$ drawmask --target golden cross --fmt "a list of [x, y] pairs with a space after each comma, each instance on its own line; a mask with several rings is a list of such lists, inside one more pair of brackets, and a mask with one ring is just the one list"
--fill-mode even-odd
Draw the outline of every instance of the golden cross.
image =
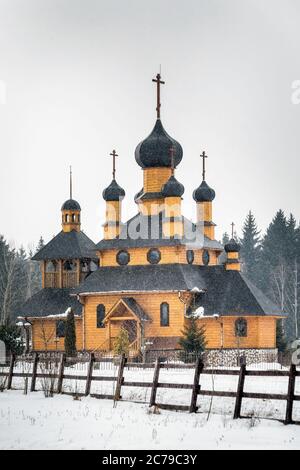
[[161, 80], [161, 76], [159, 72], [156, 76], [156, 79], [153, 79], [151, 80], [157, 84], [157, 105], [156, 109], [157, 113], [157, 119], [160, 119], [160, 110], [161, 106], [160, 99], [160, 86], [161, 84], [165, 84], [165, 82]]
[[202, 176], [204, 182], [205, 180], [205, 175], [206, 171], [205, 166], [205, 159], [209, 157], [205, 154], [205, 152], [204, 150], [200, 156], [201, 157], [203, 161], [202, 166], [203, 164], [202, 169], [203, 167], [202, 172]]
[[114, 149], [110, 154], [111, 157], [112, 155], [113, 159], [113, 170], [112, 175], [113, 173], [113, 178], [115, 181], [116, 165], [116, 158], [118, 155]]
[[171, 146], [169, 152], [170, 152], [171, 160], [171, 165], [172, 175], [174, 175], [174, 171], [175, 165], [174, 159], [176, 151], [174, 146]]

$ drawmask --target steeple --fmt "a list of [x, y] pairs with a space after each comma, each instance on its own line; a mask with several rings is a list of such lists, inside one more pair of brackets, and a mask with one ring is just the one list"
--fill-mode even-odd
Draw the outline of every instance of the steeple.
[[123, 188], [119, 186], [115, 178], [116, 174], [116, 158], [118, 155], [114, 149], [110, 154], [112, 158], [112, 172], [113, 178], [109, 186], [103, 190], [102, 194], [103, 198], [106, 202], [106, 220], [104, 226], [104, 238], [108, 239], [115, 238], [120, 235], [121, 219], [121, 202], [125, 196], [125, 192]]
[[73, 230], [80, 231], [81, 225], [80, 212], [81, 214], [81, 208], [78, 202], [72, 198], [73, 183], [72, 178], [72, 168], [70, 165], [69, 178], [69, 199], [65, 201], [61, 208], [62, 216], [62, 230], [65, 232], [70, 232]]
[[199, 187], [193, 191], [193, 197], [197, 204], [197, 222], [199, 225], [204, 224], [204, 235], [211, 239], [214, 239], [214, 229], [215, 225], [212, 221], [212, 202], [215, 197], [215, 191], [211, 188], [210, 188], [206, 182], [206, 166], [205, 162], [208, 157], [204, 150], [200, 156], [202, 159], [202, 181]]
[[163, 230], [164, 236], [169, 237], [179, 236], [180, 238], [183, 234], [183, 223], [181, 209], [181, 197], [184, 192], [184, 186], [175, 178], [174, 173], [174, 168], [175, 148], [172, 146], [169, 151], [170, 155], [171, 167], [171, 175], [167, 182], [162, 186], [161, 191], [164, 198], [164, 217]]
[[231, 237], [230, 241], [226, 244], [224, 248], [226, 253], [227, 253], [227, 259], [225, 265], [226, 270], [235, 270], [240, 271], [241, 267], [239, 256], [240, 249], [241, 247], [239, 243], [235, 240], [235, 235], [234, 227], [235, 229], [235, 225], [232, 221], [231, 226], [232, 228], [231, 233]]

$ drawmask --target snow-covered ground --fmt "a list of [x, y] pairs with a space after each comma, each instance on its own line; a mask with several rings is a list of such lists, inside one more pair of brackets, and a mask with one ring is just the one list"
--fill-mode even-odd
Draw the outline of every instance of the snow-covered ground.
[[[149, 414], [149, 402], [151, 389], [144, 387], [122, 387], [122, 401], [118, 402], [115, 408], [112, 400], [99, 399], [86, 397], [76, 402], [71, 396], [57, 395], [53, 398], [44, 398], [40, 379], [37, 379], [36, 388], [38, 392], [24, 396], [21, 391], [24, 387], [24, 378], [14, 377], [12, 385], [15, 390], [0, 393], [0, 448], [61, 448], [112, 449], [145, 448], [164, 449], [195, 448], [300, 448], [300, 426], [285, 426], [273, 419], [285, 419], [286, 401], [243, 399], [242, 415], [250, 418], [236, 421], [232, 420], [235, 400], [231, 398], [207, 397], [199, 395], [198, 400], [199, 411], [196, 415], [187, 413], [161, 410], [160, 414]], [[245, 380], [245, 392], [255, 392], [287, 394], [288, 377], [259, 377], [247, 376]], [[203, 374], [200, 379], [201, 388], [208, 390], [236, 391], [238, 376], [207, 375]], [[191, 390], [160, 388], [157, 391], [157, 403], [190, 405]], [[159, 382], [193, 383], [193, 369], [171, 369], [161, 369]], [[153, 382], [153, 369], [139, 369], [125, 368], [124, 375], [126, 381]], [[92, 381], [91, 393], [114, 395], [115, 381]], [[102, 363], [95, 366], [93, 376], [102, 376], [117, 377], [118, 368], [111, 364]], [[84, 392], [85, 380], [64, 380], [63, 391], [68, 392]], [[65, 374], [86, 376], [87, 364], [77, 364], [65, 369]], [[300, 421], [300, 402], [294, 402], [293, 419]], [[31, 371], [19, 363], [14, 372]], [[296, 393], [300, 396], [300, 378], [296, 378]], [[274, 365], [261, 364], [262, 369], [274, 369]], [[211, 407], [211, 413], [208, 420], [208, 412]]]
[[162, 410], [160, 414], [149, 414], [148, 405], [118, 401], [115, 408], [111, 400], [99, 400], [87, 397], [75, 402], [71, 396], [61, 395], [45, 399], [42, 392], [30, 393], [26, 396], [20, 391], [6, 391], [0, 394], [0, 449], [7, 449], [161, 449], [300, 449], [300, 426], [291, 425], [287, 426], [272, 420], [245, 419], [233, 421], [227, 414], [211, 414], [207, 422], [207, 413], [189, 414], [185, 412], [174, 412]]

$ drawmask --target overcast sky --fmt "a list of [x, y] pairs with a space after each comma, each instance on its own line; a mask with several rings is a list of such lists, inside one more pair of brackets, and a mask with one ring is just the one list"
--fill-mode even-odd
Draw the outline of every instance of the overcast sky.
[[216, 191], [214, 214], [218, 238], [235, 221], [239, 231], [247, 212], [252, 209], [260, 227], [264, 230], [278, 208], [282, 208], [300, 218], [299, 195], [300, 163], [300, 105], [291, 103], [293, 81], [300, 80], [300, 4], [299, 0], [49, 0], [0, 0], [0, 193], [1, 209], [0, 232], [18, 245], [36, 244], [41, 234], [47, 241], [60, 230], [60, 206], [68, 197], [68, 167], [72, 164], [74, 177], [73, 194], [82, 206], [82, 229], [96, 242], [101, 239], [105, 208], [101, 190], [111, 182], [111, 162], [108, 156], [114, 147], [118, 152], [117, 180], [127, 192], [123, 203], [125, 220], [136, 213], [133, 195], [142, 187], [142, 171], [135, 162], [134, 151], [137, 144], [150, 133], [155, 122], [155, 87], [151, 81], [162, 63], [162, 76], [166, 82], [162, 91], [162, 121], [167, 132], [183, 145], [184, 157], [177, 171], [177, 177], [185, 186], [183, 207], [186, 216], [193, 217], [196, 212], [191, 192], [201, 182], [201, 163], [199, 155], [204, 149], [209, 156], [207, 163], [207, 181]]

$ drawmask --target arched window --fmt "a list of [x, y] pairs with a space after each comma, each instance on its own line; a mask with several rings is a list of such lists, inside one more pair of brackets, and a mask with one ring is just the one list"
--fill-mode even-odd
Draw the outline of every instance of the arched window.
[[64, 262], [63, 267], [64, 271], [75, 271], [77, 266], [76, 261], [70, 260], [68, 260]]
[[72, 222], [75, 223], [76, 221], [76, 216], [73, 212], [72, 217]]
[[105, 314], [105, 306], [102, 304], [100, 304], [97, 306], [96, 317], [97, 328], [104, 328], [105, 326], [104, 322]]
[[238, 318], [235, 322], [235, 336], [238, 337], [246, 337], [247, 335], [247, 320], [243, 318]]
[[160, 326], [165, 327], [169, 326], [169, 304], [165, 302], [162, 302], [160, 308]]
[[65, 214], [65, 223], [68, 223], [69, 221], [69, 215], [67, 214]]
[[56, 322], [56, 337], [59, 338], [64, 338], [65, 336], [65, 321], [61, 320], [60, 320]]
[[57, 263], [54, 261], [48, 261], [46, 264], [46, 272], [48, 273], [52, 273], [56, 272]]
[[78, 223], [80, 223], [80, 214], [78, 214], [77, 219]]

